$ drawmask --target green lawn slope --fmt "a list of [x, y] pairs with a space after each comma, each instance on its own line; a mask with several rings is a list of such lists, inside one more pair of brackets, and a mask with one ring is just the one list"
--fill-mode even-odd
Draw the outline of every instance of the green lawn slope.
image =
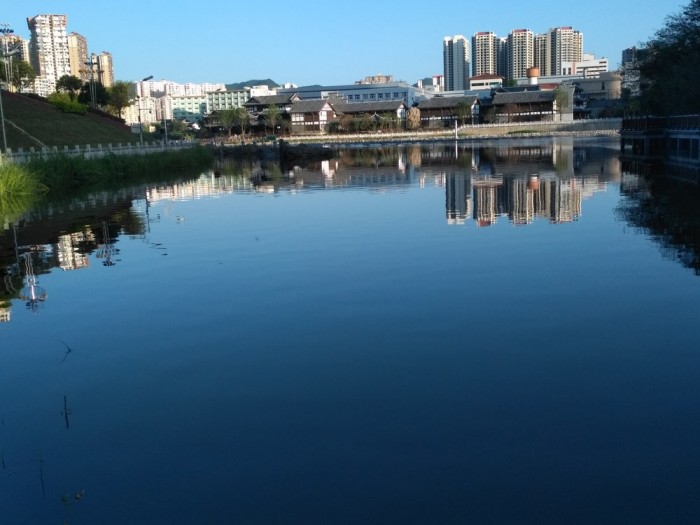
[[2, 95], [2, 103], [4, 112], [7, 147], [14, 151], [21, 147], [27, 149], [31, 147], [39, 148], [43, 145], [50, 147], [55, 146], [62, 147], [66, 145], [72, 148], [76, 145], [138, 142], [138, 135], [132, 134], [129, 127], [118, 121], [90, 113], [83, 115], [62, 112], [46, 102], [3, 90]]

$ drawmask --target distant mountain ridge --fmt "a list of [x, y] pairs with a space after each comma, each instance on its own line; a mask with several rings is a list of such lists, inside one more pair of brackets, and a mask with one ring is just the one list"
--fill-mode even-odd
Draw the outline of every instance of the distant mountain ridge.
[[267, 79], [252, 79], [247, 81], [235, 83], [227, 84], [225, 86], [227, 90], [239, 90], [248, 87], [260, 85], [266, 85], [272, 88], [280, 86], [276, 82], [269, 78]]

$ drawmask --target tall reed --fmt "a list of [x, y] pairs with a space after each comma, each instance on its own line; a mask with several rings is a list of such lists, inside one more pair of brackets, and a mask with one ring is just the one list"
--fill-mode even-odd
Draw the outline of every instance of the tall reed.
[[10, 163], [0, 164], [0, 227], [11, 223], [29, 209], [48, 188], [39, 182], [36, 174], [26, 167]]

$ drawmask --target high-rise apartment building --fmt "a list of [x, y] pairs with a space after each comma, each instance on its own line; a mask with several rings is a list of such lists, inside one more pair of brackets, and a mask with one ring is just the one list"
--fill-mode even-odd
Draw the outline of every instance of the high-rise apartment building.
[[540, 70], [540, 74], [544, 76], [552, 76], [547, 72], [550, 70], [549, 63], [549, 58], [550, 54], [548, 49], [549, 41], [547, 33], [542, 33], [534, 36], [534, 66]]
[[506, 77], [509, 80], [526, 77], [527, 69], [534, 66], [534, 35], [532, 31], [528, 29], [515, 29], [508, 35], [507, 50], [507, 57], [508, 65]]
[[472, 37], [472, 66], [473, 76], [477, 76], [487, 74], [496, 75], [498, 71], [498, 59], [499, 39], [495, 33], [491, 32], [477, 32]]
[[445, 87], [445, 91], [468, 90], [468, 79], [470, 75], [470, 59], [469, 44], [466, 38], [462, 35], [446, 36], [443, 41], [443, 58]]
[[496, 74], [503, 78], [507, 78], [508, 64], [508, 56], [507, 49], [508, 37], [499, 37], [497, 43], [497, 70]]
[[66, 15], [58, 15], [42, 14], [26, 20], [30, 33], [30, 62], [37, 76], [34, 89], [39, 95], [46, 96], [55, 91], [56, 81], [64, 75], [70, 75], [71, 71], [68, 38], [66, 31], [67, 19]]
[[573, 29], [572, 27], [559, 27], [550, 29], [547, 33], [547, 57], [544, 69], [540, 66], [541, 72], [544, 76], [553, 76], [565, 74], [562, 70], [562, 62], [578, 62], [582, 60], [583, 54], [583, 36], [581, 32]]
[[90, 75], [89, 66], [85, 64], [89, 60], [87, 39], [83, 36], [72, 31], [68, 36], [69, 62], [70, 65], [71, 75], [79, 78], [85, 82], [90, 81]]
[[103, 52], [96, 56], [98, 79], [101, 84], [106, 88], [113, 86], [114, 82], [114, 76], [112, 56], [110, 52]]

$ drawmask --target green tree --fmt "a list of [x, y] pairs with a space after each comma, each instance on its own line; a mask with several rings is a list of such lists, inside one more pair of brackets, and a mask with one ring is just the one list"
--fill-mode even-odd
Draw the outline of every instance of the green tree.
[[250, 126], [250, 115], [245, 107], [240, 107], [235, 109], [235, 123], [240, 129], [242, 141], [246, 140], [245, 139], [245, 135], [246, 131]]
[[471, 106], [465, 102], [460, 102], [456, 108], [456, 115], [458, 120], [460, 124], [464, 125], [467, 119], [470, 119], [472, 114]]
[[123, 110], [131, 105], [134, 99], [134, 90], [132, 82], [121, 81], [117, 81], [107, 90], [108, 94], [108, 107], [121, 119]]
[[273, 134], [275, 133], [276, 126], [281, 120], [281, 111], [276, 105], [270, 104], [265, 113], [264, 118], [265, 128], [270, 127]]
[[58, 92], [67, 93], [71, 101], [75, 101], [80, 90], [84, 82], [79, 78], [73, 75], [64, 75], [60, 77], [56, 83], [56, 89]]
[[679, 114], [700, 112], [700, 100], [697, 96], [697, 87], [700, 83], [700, 0], [692, 0], [679, 13], [667, 16], [663, 27], [646, 44], [647, 54], [640, 66], [640, 83], [642, 106], [648, 113], [662, 115]]
[[397, 115], [393, 112], [386, 112], [381, 115], [380, 119], [380, 123], [382, 127], [382, 129], [387, 130], [395, 130], [398, 126], [398, 119]]
[[559, 116], [559, 120], [561, 120], [563, 114], [566, 109], [570, 108], [571, 104], [571, 99], [569, 90], [565, 89], [560, 86], [554, 90], [555, 98], [556, 110]]
[[[36, 77], [35, 71], [29, 63], [25, 61], [19, 60], [14, 57], [10, 60], [11, 80], [11, 84], [16, 91], [21, 91], [28, 86], [31, 85]], [[7, 82], [5, 67], [0, 67], [0, 80]]]
[[219, 112], [218, 116], [219, 124], [225, 129], [227, 133], [227, 137], [231, 137], [232, 128], [236, 122], [237, 112], [235, 109], [224, 109]]
[[[97, 106], [106, 106], [109, 102], [109, 94], [101, 82], [94, 82]], [[78, 101], [87, 105], [91, 105], [90, 82], [86, 82], [82, 87], [78, 95]]]

